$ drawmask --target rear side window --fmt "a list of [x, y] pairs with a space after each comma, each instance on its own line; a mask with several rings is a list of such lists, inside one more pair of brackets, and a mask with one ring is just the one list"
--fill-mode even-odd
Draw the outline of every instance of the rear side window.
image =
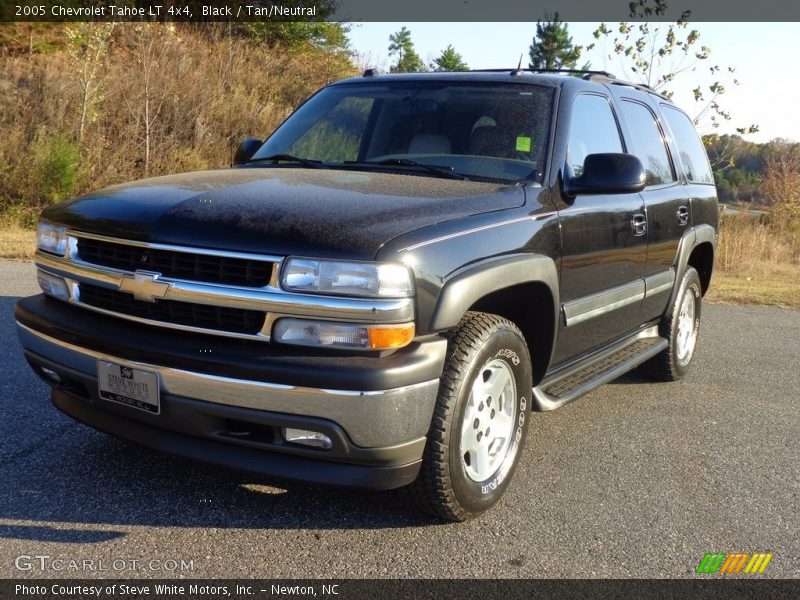
[[583, 169], [583, 164], [587, 155], [599, 153], [622, 152], [623, 148], [615, 116], [607, 99], [603, 96], [591, 94], [581, 94], [576, 98], [573, 108], [567, 152], [567, 163], [575, 176], [581, 176]]
[[662, 133], [655, 116], [649, 108], [637, 102], [623, 100], [621, 104], [623, 114], [633, 136], [631, 143], [633, 152], [641, 161], [644, 167], [646, 175], [646, 185], [658, 185], [672, 182], [676, 180]]
[[664, 115], [679, 150], [680, 159], [687, 177], [689, 181], [696, 183], [713, 184], [714, 180], [705, 149], [689, 117], [675, 108], [665, 104], [661, 104]]

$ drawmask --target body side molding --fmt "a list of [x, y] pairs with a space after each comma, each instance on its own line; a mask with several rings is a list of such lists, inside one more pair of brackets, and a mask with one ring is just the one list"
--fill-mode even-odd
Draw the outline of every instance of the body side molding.
[[675, 280], [675, 269], [671, 268], [664, 271], [644, 277], [646, 291], [645, 292], [645, 297], [649, 298], [657, 294], [662, 293], [673, 288]]
[[564, 322], [566, 326], [572, 326], [622, 307], [641, 301], [645, 296], [645, 281], [640, 278], [633, 281], [614, 288], [570, 301], [563, 304]]

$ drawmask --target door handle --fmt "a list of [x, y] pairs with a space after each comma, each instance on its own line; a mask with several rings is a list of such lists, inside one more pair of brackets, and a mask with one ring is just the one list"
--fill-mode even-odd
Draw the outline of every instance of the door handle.
[[638, 214], [634, 214], [631, 220], [631, 225], [633, 232], [634, 236], [641, 236], [646, 234], [647, 230], [647, 220], [646, 215], [640, 213]]
[[678, 208], [677, 215], [678, 221], [680, 225], [684, 225], [688, 224], [689, 218], [689, 210], [687, 206], [682, 206]]

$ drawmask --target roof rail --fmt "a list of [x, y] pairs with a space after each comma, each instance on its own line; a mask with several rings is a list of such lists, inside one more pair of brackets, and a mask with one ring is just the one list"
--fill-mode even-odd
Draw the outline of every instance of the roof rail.
[[551, 69], [543, 68], [539, 69], [523, 68], [517, 68], [500, 68], [478, 69], [474, 69], [474, 71], [481, 72], [502, 72], [506, 71], [513, 76], [518, 76], [525, 72], [534, 73], [554, 73], [577, 74], [581, 74], [585, 76], [594, 75], [600, 75], [614, 79], [614, 75], [605, 71], [580, 69]]
[[[553, 69], [507, 68], [495, 68], [471, 69], [472, 72], [500, 73], [507, 72], [510, 76], [515, 77], [521, 76], [524, 73], [544, 73], [581, 75], [581, 79], [594, 82], [631, 87], [635, 89], [655, 95], [666, 100], [670, 100], [668, 97], [646, 84], [632, 82], [617, 78], [615, 75], [606, 71], [586, 69]], [[376, 68], [368, 68], [363, 72], [362, 77], [372, 77], [381, 74], [380, 70]]]
[[616, 77], [616, 76], [606, 71], [585, 69], [553, 69], [509, 68], [496, 69], [475, 69], [475, 71], [482, 72], [507, 72], [512, 76], [519, 76], [525, 73], [560, 73], [577, 75], [581, 75], [584, 80], [623, 86], [628, 86], [649, 93], [653, 94], [665, 99], [670, 99], [647, 84], [630, 82]]
[[638, 90], [653, 94], [667, 100], [670, 98], [648, 85], [643, 83], [635, 83], [617, 78], [611, 75], [605, 76], [598, 73], [585, 76], [584, 79], [601, 83], [608, 83], [613, 85], [617, 85], [631, 87]]

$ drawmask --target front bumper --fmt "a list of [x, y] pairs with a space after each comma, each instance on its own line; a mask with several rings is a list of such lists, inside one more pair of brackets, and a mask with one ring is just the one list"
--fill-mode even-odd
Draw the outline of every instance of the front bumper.
[[[180, 336], [154, 328], [136, 327], [113, 318], [97, 315], [39, 296], [20, 300], [16, 310], [18, 334], [28, 361], [41, 376], [43, 367], [59, 373], [61, 384], [43, 377], [53, 388], [53, 402], [60, 410], [99, 430], [164, 451], [283, 478], [386, 490], [412, 482], [417, 473], [433, 411], [446, 341], [437, 339], [385, 357], [304, 356], [278, 350], [270, 356], [260, 344], [256, 357], [252, 345], [188, 334]], [[97, 360], [102, 359], [159, 373], [161, 389], [161, 414], [154, 415], [101, 399], [97, 392]], [[286, 443], [280, 433], [282, 427], [316, 430], [333, 440], [329, 451]], [[357, 384], [348, 390], [337, 385], [349, 382]], [[378, 385], [386, 381], [396, 383], [392, 388]], [[294, 384], [287, 381], [286, 372], [294, 376]], [[278, 369], [283, 377], [269, 377]], [[325, 371], [339, 376], [324, 377]]]

